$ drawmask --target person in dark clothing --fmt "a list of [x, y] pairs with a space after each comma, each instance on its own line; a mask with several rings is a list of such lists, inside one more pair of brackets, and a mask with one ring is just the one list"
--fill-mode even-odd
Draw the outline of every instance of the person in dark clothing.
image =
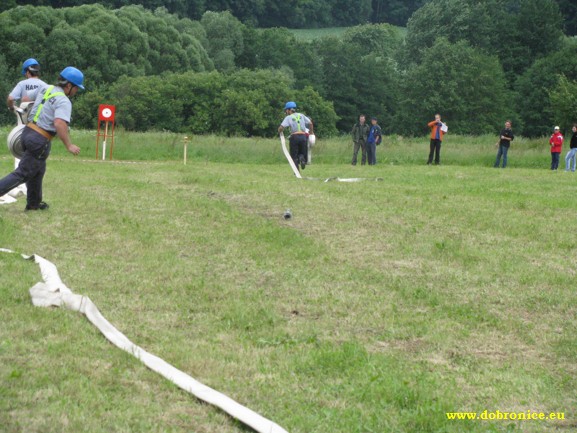
[[574, 124], [572, 128], [573, 133], [570, 142], [570, 149], [565, 158], [566, 166], [565, 171], [569, 171], [571, 166], [571, 172], [575, 172], [576, 168], [577, 142], [577, 124]]
[[382, 137], [382, 132], [380, 126], [378, 125], [378, 121], [376, 117], [372, 117], [371, 122], [372, 125], [369, 131], [366, 148], [367, 148], [367, 157], [369, 165], [376, 165], [376, 146], [381, 143]]
[[352, 165], [357, 165], [357, 156], [360, 148], [362, 152], [361, 166], [366, 164], [367, 155], [366, 142], [368, 138], [370, 127], [366, 122], [366, 117], [362, 113], [359, 117], [359, 122], [354, 125], [351, 132], [354, 144], [354, 147], [352, 161]]
[[505, 168], [507, 166], [508, 156], [508, 151], [511, 143], [514, 139], [514, 135], [511, 127], [512, 125], [510, 120], [505, 121], [505, 127], [501, 130], [499, 142], [497, 143], [498, 151], [494, 167], [498, 168], [500, 164], [501, 156], [503, 161], [502, 164], [502, 168]]

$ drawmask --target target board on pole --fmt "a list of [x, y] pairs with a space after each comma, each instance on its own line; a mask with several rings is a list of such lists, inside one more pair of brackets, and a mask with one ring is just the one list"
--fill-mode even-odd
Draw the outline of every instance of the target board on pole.
[[[103, 139], [102, 146], [102, 158], [104, 161], [106, 151], [107, 139], [111, 138], [110, 154], [110, 158], [112, 161], [112, 155], [114, 144], [115, 111], [115, 106], [113, 105], [100, 104], [98, 110], [98, 124], [96, 140], [96, 159], [98, 159], [100, 138]], [[101, 125], [104, 121], [104, 131], [101, 133]], [[110, 132], [108, 131], [110, 126]]]
[[99, 107], [99, 121], [112, 121], [113, 123], [115, 116], [115, 106], [113, 105], [107, 105], [101, 104]]

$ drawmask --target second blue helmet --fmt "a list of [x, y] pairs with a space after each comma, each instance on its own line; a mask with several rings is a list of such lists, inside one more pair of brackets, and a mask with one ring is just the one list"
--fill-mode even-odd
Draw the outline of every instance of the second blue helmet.
[[32, 58], [25, 60], [22, 66], [22, 75], [26, 75], [27, 70], [30, 69], [36, 72], [40, 71], [40, 66], [38, 61], [33, 58]]

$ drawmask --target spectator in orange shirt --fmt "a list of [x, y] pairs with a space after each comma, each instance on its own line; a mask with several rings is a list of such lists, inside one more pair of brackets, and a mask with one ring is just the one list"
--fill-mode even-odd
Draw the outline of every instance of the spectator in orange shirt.
[[437, 113], [434, 120], [428, 123], [428, 127], [431, 129], [430, 142], [430, 151], [427, 164], [430, 165], [433, 161], [433, 155], [435, 165], [440, 164], [440, 151], [443, 138], [444, 134], [447, 130], [447, 126], [441, 121], [441, 115]]

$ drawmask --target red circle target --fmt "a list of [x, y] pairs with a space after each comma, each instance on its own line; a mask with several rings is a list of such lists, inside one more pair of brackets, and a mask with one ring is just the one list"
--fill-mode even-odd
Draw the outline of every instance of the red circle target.
[[99, 108], [99, 120], [102, 121], [114, 121], [115, 113], [115, 106], [113, 105], [100, 105]]

